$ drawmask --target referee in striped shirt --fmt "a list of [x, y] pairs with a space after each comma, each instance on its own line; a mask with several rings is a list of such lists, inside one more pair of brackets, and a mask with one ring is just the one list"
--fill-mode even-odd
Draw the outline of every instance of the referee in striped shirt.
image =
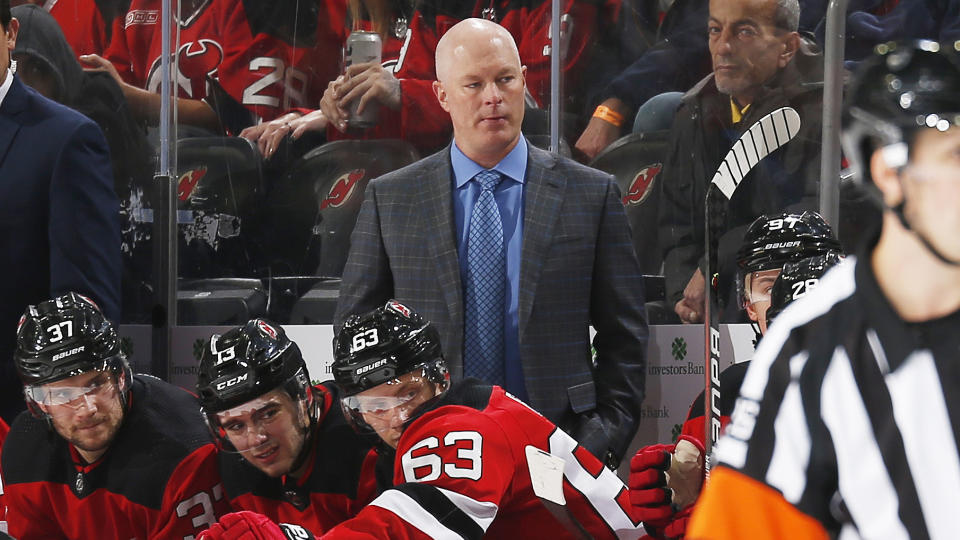
[[743, 384], [731, 422], [716, 449], [719, 462], [693, 516], [686, 538], [960, 538], [960, 199], [960, 61], [953, 45], [925, 41], [884, 45], [863, 66], [848, 96], [844, 141], [846, 153], [865, 180], [874, 184], [884, 207], [881, 233], [865, 252], [828, 272], [818, 288], [786, 309], [764, 336]]

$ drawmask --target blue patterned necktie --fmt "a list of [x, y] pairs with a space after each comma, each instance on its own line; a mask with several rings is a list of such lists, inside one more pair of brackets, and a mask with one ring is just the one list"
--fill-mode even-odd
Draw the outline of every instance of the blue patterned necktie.
[[482, 191], [473, 208], [467, 238], [467, 265], [465, 290], [464, 369], [465, 376], [478, 378], [490, 384], [503, 385], [505, 381], [504, 354], [504, 328], [506, 269], [506, 261], [501, 220], [493, 191], [503, 178], [498, 172], [486, 170], [472, 178], [480, 184]]

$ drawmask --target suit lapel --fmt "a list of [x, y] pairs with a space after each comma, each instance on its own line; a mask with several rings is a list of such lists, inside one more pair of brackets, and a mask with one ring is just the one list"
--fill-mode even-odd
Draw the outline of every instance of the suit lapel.
[[421, 183], [421, 195], [425, 233], [424, 241], [428, 242], [428, 248], [437, 266], [437, 271], [440, 281], [437, 285], [442, 292], [449, 311], [453, 328], [462, 330], [463, 322], [462, 286], [460, 279], [460, 270], [455, 237], [456, 233], [452, 204], [452, 174], [448, 149], [436, 155], [437, 160], [427, 169]]
[[26, 90], [22, 83], [16, 78], [14, 78], [11, 86], [0, 107], [0, 164], [4, 161], [6, 155], [9, 150], [13, 140], [21, 126], [15, 119], [24, 108], [28, 97]]
[[523, 240], [521, 258], [520, 284], [518, 314], [518, 325], [521, 341], [530, 315], [538, 281], [541, 274], [544, 260], [554, 234], [564, 196], [567, 179], [555, 170], [556, 159], [548, 153], [529, 144], [529, 155], [526, 191], [525, 195]]

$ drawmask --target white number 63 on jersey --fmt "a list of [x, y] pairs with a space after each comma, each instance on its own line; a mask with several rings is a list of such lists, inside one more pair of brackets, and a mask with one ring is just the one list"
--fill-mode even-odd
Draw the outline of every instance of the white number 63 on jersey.
[[413, 453], [423, 448], [434, 449], [439, 448], [440, 442], [437, 437], [428, 437], [413, 445], [401, 458], [401, 463], [405, 480], [409, 482], [427, 482], [439, 478], [442, 472], [451, 478], [465, 478], [478, 481], [482, 475], [482, 437], [477, 431], [454, 431], [446, 434], [443, 439], [443, 447], [452, 447], [459, 441], [469, 441], [471, 446], [456, 448], [456, 459], [469, 462], [469, 467], [460, 467], [455, 463], [443, 463], [440, 456], [435, 453], [429, 453], [413, 457]]

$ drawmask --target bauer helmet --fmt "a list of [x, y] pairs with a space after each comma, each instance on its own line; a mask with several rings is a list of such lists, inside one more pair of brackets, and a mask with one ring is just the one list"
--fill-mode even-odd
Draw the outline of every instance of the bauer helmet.
[[125, 410], [132, 375], [129, 365], [120, 347], [120, 342], [114, 325], [104, 317], [98, 306], [90, 299], [77, 293], [71, 292], [53, 299], [29, 306], [20, 320], [17, 330], [14, 363], [23, 384], [26, 403], [33, 416], [49, 420], [49, 416], [39, 405], [57, 405], [76, 400], [85, 389], [60, 389], [59, 393], [50, 392], [44, 385], [92, 371], [108, 372], [114, 377], [122, 404]]
[[829, 252], [841, 252], [841, 245], [835, 238], [831, 227], [817, 212], [805, 211], [801, 213], [785, 213], [761, 216], [752, 223], [745, 234], [743, 243], [737, 253], [738, 274], [737, 279], [738, 295], [744, 306], [750, 302], [746, 280], [754, 272], [781, 268], [785, 263]]
[[[364, 419], [364, 413], [384, 413], [395, 408], [402, 408], [404, 425], [414, 417], [416, 409], [437, 398], [449, 387], [449, 374], [441, 352], [440, 336], [436, 329], [413, 310], [395, 300], [390, 300], [383, 306], [364, 314], [350, 317], [334, 340], [333, 376], [341, 391], [344, 413], [356, 430], [363, 435], [379, 435], [373, 442], [378, 442], [383, 435]], [[362, 393], [382, 385], [399, 385], [407, 374], [413, 374], [408, 378], [421, 385], [431, 384], [428, 400], [416, 399], [419, 395], [413, 392], [403, 397], [367, 399]], [[409, 401], [416, 405], [407, 409]]]

